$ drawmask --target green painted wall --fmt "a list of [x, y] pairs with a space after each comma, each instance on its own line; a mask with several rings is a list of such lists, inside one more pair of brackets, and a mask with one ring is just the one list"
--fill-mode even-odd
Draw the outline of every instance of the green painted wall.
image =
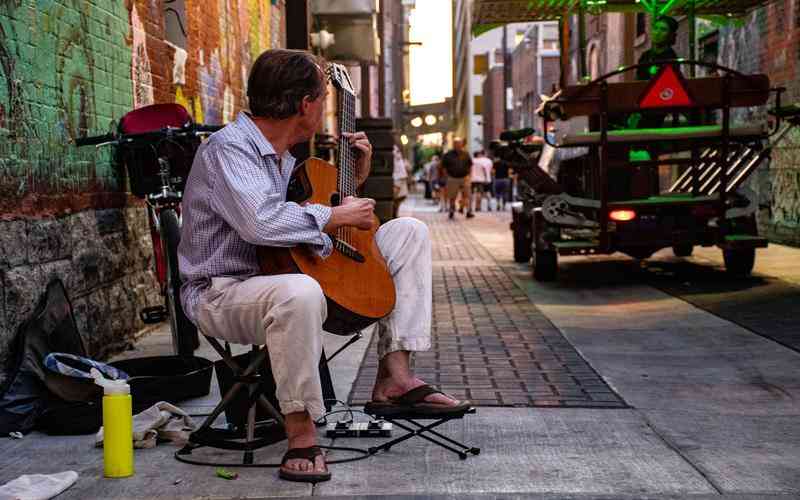
[[112, 170], [107, 154], [97, 155], [93, 150], [78, 150], [69, 141], [76, 136], [113, 129], [116, 121], [132, 107], [131, 50], [125, 41], [130, 39], [129, 12], [123, 0], [0, 0], [0, 215], [16, 212], [27, 197], [34, 195], [65, 195], [95, 191], [119, 190], [119, 176]]

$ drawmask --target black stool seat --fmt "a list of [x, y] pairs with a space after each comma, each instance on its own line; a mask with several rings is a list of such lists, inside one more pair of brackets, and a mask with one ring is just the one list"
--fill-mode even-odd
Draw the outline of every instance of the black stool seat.
[[[463, 460], [467, 458], [469, 454], [476, 455], [480, 454], [480, 448], [467, 446], [432, 429], [451, 420], [461, 419], [468, 414], [476, 414], [475, 407], [461, 408], [451, 412], [427, 412], [423, 409], [389, 407], [367, 403], [364, 408], [364, 412], [376, 418], [385, 420], [400, 428], [408, 431], [406, 434], [375, 447], [369, 447], [370, 455], [382, 450], [387, 451], [394, 445], [416, 436], [442, 447], [458, 455]], [[431, 421], [435, 421], [427, 425], [423, 425], [417, 421]]]

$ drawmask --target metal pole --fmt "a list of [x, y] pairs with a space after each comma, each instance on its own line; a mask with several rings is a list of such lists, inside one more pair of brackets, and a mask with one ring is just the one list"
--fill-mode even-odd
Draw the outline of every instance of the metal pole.
[[567, 86], [567, 82], [569, 70], [570, 52], [570, 46], [568, 37], [569, 29], [569, 18], [567, 15], [563, 15], [558, 19], [560, 60], [560, 67], [559, 88], [562, 89]]
[[[696, 26], [695, 5], [695, 1], [693, 0], [689, 4], [689, 11], [688, 15], [689, 27], [689, 60], [697, 60], [696, 53]], [[690, 67], [690, 77], [696, 77], [696, 65], [692, 64]]]
[[504, 129], [509, 129], [511, 126], [511, 118], [508, 103], [508, 90], [511, 78], [510, 73], [511, 73], [510, 60], [508, 48], [508, 44], [507, 25], [503, 25], [503, 32], [502, 40], [503, 50], [503, 91], [502, 100], [504, 112]]
[[581, 80], [588, 76], [586, 61], [586, 24], [584, 7], [582, 1], [578, 11], [578, 18], [579, 50], [579, 67]]

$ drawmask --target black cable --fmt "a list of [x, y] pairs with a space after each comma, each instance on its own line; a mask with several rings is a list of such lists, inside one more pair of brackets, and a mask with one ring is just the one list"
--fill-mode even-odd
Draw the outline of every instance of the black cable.
[[[279, 463], [257, 464], [229, 463], [220, 462], [216, 463], [203, 462], [186, 458], [184, 455], [180, 455], [180, 450], [174, 453], [174, 458], [181, 462], [193, 465], [225, 467], [265, 468], [280, 468], [283, 464]], [[349, 451], [362, 454], [361, 456], [357, 456], [345, 459], [326, 461], [326, 465], [354, 462], [368, 458], [372, 455], [369, 450], [365, 449], [349, 447], [340, 447], [321, 445], [317, 445], [318, 447], [330, 450]]]

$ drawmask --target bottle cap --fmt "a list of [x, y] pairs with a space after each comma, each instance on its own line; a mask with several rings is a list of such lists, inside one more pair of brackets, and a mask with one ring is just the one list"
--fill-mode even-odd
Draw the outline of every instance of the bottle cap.
[[130, 387], [126, 380], [113, 380], [105, 378], [95, 367], [90, 370], [90, 374], [94, 379], [95, 383], [103, 387], [105, 395], [115, 394], [120, 395], [125, 395], [130, 394]]

